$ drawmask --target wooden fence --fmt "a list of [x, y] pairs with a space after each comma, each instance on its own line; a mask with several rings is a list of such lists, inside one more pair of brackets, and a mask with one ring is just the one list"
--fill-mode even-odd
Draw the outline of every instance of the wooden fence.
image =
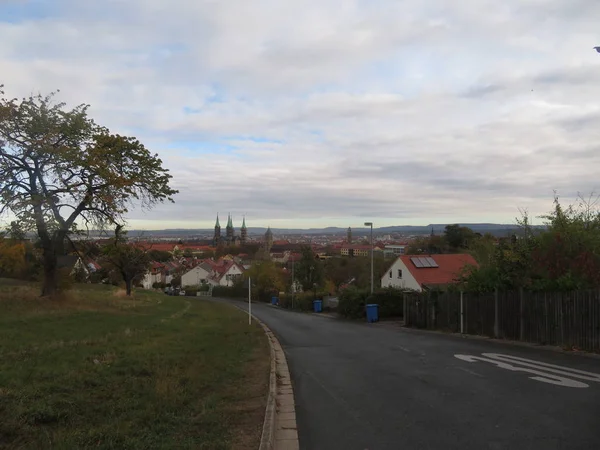
[[407, 294], [404, 299], [404, 319], [407, 326], [486, 336], [490, 337], [551, 345], [600, 353], [600, 290], [559, 293], [499, 292], [484, 294], [452, 293]]

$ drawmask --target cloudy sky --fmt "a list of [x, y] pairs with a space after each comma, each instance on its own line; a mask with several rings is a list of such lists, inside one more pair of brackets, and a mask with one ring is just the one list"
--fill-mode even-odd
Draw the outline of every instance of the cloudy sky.
[[194, 227], [212, 226], [217, 212], [224, 216], [231, 211], [238, 226], [244, 213], [250, 226], [302, 227], [330, 225], [357, 226], [370, 219], [376, 226], [460, 222], [512, 222], [522, 207], [536, 215], [550, 209], [554, 189], [569, 203], [578, 193], [600, 189], [600, 55], [591, 48], [600, 44], [600, 2], [596, 0], [215, 0], [0, 0], [0, 81], [9, 97], [61, 89], [61, 98], [70, 104], [91, 103], [91, 116], [115, 132], [134, 135], [159, 154], [174, 176], [173, 186], [180, 190], [174, 205], [162, 205], [150, 212], [132, 211], [129, 224], [135, 228]]

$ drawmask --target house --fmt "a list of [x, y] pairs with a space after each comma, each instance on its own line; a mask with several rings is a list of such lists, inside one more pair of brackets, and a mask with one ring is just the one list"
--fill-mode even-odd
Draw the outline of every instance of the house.
[[381, 278], [381, 286], [415, 290], [419, 292], [434, 287], [444, 286], [455, 283], [463, 268], [469, 265], [477, 266], [477, 263], [471, 255], [465, 254], [438, 254], [434, 255], [400, 255], [388, 270]]
[[155, 283], [162, 283], [163, 276], [165, 269], [165, 265], [159, 262], [153, 261], [150, 266], [149, 270], [146, 273], [141, 283], [144, 289], [151, 289]]
[[194, 267], [190, 270], [183, 274], [181, 278], [181, 285], [185, 287], [190, 286], [199, 286], [202, 284], [208, 283], [209, 278], [213, 272], [213, 268], [210, 264], [206, 262], [202, 262]]
[[236, 281], [241, 278], [244, 272], [244, 267], [234, 261], [222, 260], [218, 263], [213, 265], [213, 270], [207, 280], [209, 284], [220, 286], [230, 287], [233, 286]]
[[395, 256], [404, 255], [405, 253], [406, 244], [392, 244], [388, 245], [385, 245], [384, 250], [383, 248], [384, 256]]
[[289, 251], [284, 251], [286, 252], [272, 253], [270, 255], [273, 262], [286, 264], [290, 256], [291, 252]]
[[[369, 256], [371, 251], [371, 245], [349, 244], [344, 244], [339, 251], [342, 256]], [[374, 244], [373, 251], [376, 252], [382, 252], [381, 248]]]
[[75, 255], [58, 255], [57, 258], [57, 267], [58, 269], [67, 273], [71, 276], [75, 275], [76, 272], [80, 270], [84, 272], [87, 276], [91, 271], [82, 260], [79, 256]]

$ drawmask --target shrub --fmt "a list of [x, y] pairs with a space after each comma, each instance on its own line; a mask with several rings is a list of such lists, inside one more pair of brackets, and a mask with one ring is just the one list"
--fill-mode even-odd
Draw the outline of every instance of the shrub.
[[299, 311], [312, 311], [313, 307], [314, 293], [296, 293], [293, 298], [293, 302], [291, 294], [284, 294], [279, 296], [279, 306], [287, 309], [291, 309]]
[[379, 305], [378, 312], [380, 318], [399, 317], [403, 317], [403, 296], [406, 291], [398, 289], [390, 288], [379, 289], [372, 294], [367, 290], [361, 290], [354, 287], [349, 287], [340, 293], [338, 311], [341, 316], [348, 318], [362, 318], [366, 316], [365, 305], [373, 303]]
[[248, 289], [242, 285], [235, 285], [231, 287], [217, 286], [214, 287], [212, 292], [214, 297], [219, 297], [240, 298], [248, 298]]
[[353, 286], [351, 286], [341, 291], [339, 298], [338, 313], [343, 317], [356, 319], [361, 318], [366, 316], [365, 307], [367, 298], [369, 294], [369, 290], [361, 290]]
[[383, 288], [385, 289], [380, 289], [374, 292], [373, 296], [368, 299], [368, 303], [374, 303], [379, 305], [378, 311], [381, 318], [392, 317], [403, 317], [403, 298], [405, 291], [393, 288]]

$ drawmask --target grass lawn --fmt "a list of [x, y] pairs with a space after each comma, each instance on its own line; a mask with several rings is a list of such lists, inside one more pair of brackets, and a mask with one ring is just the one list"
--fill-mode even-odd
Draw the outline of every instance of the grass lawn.
[[258, 449], [266, 402], [270, 362], [268, 342], [260, 326], [247, 324], [247, 315], [231, 307], [190, 297], [175, 297], [153, 292], [138, 290], [132, 300], [115, 288], [97, 285], [76, 285], [62, 300], [52, 301], [39, 299], [36, 285], [0, 279], [0, 448], [29, 449], [172, 449]]

